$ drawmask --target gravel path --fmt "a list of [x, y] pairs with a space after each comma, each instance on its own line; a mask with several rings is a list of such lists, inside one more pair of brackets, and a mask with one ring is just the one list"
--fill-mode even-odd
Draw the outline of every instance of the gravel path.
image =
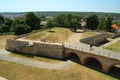
[[7, 79], [6, 79], [0, 76], [0, 80], [9, 80]]
[[68, 60], [68, 61], [57, 63], [55, 64], [43, 62], [35, 60], [25, 59], [14, 57], [7, 54], [11, 54], [5, 50], [0, 50], [0, 60], [4, 60], [17, 63], [26, 65], [34, 67], [47, 69], [56, 70], [60, 70], [68, 67], [72, 65], [73, 63], [73, 62]]
[[7, 55], [11, 53], [6, 50], [2, 49], [0, 49], [0, 54], [2, 54]]

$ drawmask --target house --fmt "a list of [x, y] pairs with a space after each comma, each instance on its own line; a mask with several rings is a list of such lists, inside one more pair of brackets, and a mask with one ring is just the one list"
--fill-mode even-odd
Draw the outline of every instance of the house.
[[120, 33], [120, 27], [116, 24], [114, 24], [111, 26], [113, 31], [114, 32]]
[[47, 21], [41, 21], [40, 25], [43, 26], [47, 24]]
[[85, 29], [86, 23], [87, 22], [83, 19], [82, 18], [80, 22], [81, 28], [81, 29]]

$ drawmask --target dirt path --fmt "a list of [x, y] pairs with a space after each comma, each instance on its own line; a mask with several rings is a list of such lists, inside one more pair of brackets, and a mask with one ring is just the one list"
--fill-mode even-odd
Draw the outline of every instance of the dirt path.
[[83, 34], [81, 33], [75, 33], [67, 40], [68, 41], [64, 43], [67, 44], [73, 44], [79, 42], [80, 38], [80, 36]]

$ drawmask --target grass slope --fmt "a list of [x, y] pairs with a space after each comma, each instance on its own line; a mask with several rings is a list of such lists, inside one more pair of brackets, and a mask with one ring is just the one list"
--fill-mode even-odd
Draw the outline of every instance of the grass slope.
[[120, 52], [120, 41], [116, 42], [116, 43], [111, 45], [107, 47], [106, 48], [106, 49], [114, 51], [116, 51]]
[[74, 65], [66, 69], [62, 70], [50, 70], [35, 68], [24, 65], [19, 64], [5, 61], [1, 61], [0, 59], [0, 75], [8, 79], [9, 80], [118, 80], [116, 79], [111, 77], [96, 71], [92, 70], [88, 68], [78, 64], [74, 64]]
[[61, 28], [55, 27], [57, 28], [52, 28], [50, 33], [48, 30], [47, 30], [39, 32], [26, 36], [25, 39], [35, 40], [39, 40], [39, 42], [42, 38], [43, 39], [47, 41], [59, 42], [63, 42], [67, 40], [73, 33], [73, 32], [66, 28]]
[[85, 32], [81, 35], [80, 39], [86, 38], [92, 36], [99, 34], [99, 32]]

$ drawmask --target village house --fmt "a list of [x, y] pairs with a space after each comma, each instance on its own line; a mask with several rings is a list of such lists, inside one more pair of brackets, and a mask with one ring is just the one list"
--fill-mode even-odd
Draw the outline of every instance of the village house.
[[112, 31], [120, 34], [120, 28], [117, 24], [114, 24], [110, 27], [112, 27]]

